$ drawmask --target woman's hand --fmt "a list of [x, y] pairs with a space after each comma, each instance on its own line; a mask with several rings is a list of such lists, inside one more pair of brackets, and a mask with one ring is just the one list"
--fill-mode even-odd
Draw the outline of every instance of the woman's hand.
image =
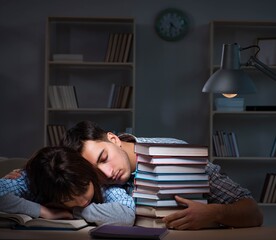
[[21, 169], [15, 169], [13, 170], [9, 173], [4, 176], [3, 178], [8, 179], [16, 179], [20, 177], [21, 175]]

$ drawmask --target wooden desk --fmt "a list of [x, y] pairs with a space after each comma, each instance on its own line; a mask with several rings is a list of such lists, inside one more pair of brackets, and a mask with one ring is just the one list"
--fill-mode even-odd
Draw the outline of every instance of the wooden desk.
[[[276, 227], [258, 227], [256, 228], [227, 229], [206, 230], [186, 231], [174, 231], [170, 230], [168, 235], [166, 235], [162, 240], [276, 240]], [[11, 240], [76, 240], [91, 240], [88, 232], [92, 227], [88, 227], [77, 231], [56, 231], [24, 230], [20, 230], [0, 229], [0, 239]]]

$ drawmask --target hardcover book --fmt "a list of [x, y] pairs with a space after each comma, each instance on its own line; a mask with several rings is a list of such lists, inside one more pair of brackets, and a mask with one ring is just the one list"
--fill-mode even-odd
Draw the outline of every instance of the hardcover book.
[[159, 193], [155, 194], [156, 193], [139, 192], [134, 190], [132, 194], [132, 197], [135, 198], [142, 198], [156, 200], [170, 200], [174, 199], [174, 196], [177, 195], [184, 198], [191, 199], [203, 199], [203, 193], [201, 192], [195, 192], [177, 193], [162, 193], [164, 194]]
[[67, 230], [77, 230], [85, 227], [89, 225], [88, 224], [85, 220], [81, 219], [67, 220], [53, 220], [41, 218], [33, 218], [27, 215], [23, 214], [16, 214], [10, 213], [0, 212], [0, 217], [1, 225], [5, 225], [4, 224], [6, 220], [7, 225], [15, 229], [40, 229]]
[[165, 156], [151, 156], [147, 155], [137, 154], [137, 162], [147, 162], [153, 164], [172, 164], [177, 165], [177, 164], [181, 165], [190, 164], [207, 164], [208, 160], [208, 158], [189, 157], [190, 158], [184, 157]]
[[135, 173], [135, 178], [138, 179], [142, 179], [160, 181], [177, 181], [196, 180], [208, 180], [208, 175], [204, 173], [199, 173], [193, 174], [195, 173], [187, 174], [186, 173], [180, 174], [156, 174], [152, 173], [140, 172], [139, 171]]
[[200, 164], [194, 165], [190, 165], [188, 164], [184, 165], [164, 164], [155, 164], [140, 162], [138, 162], [137, 165], [136, 170], [138, 171], [142, 171], [146, 172], [159, 174], [168, 173], [204, 173], [205, 171], [206, 164], [198, 165]]
[[[137, 204], [135, 205], [140, 205], [156, 207], [176, 207], [183, 206], [184, 208], [184, 205], [179, 205], [174, 199], [166, 200], [158, 200], [142, 198], [136, 198], [135, 203]], [[205, 199], [190, 199], [192, 200], [201, 203], [207, 204], [207, 200]]]
[[204, 187], [185, 187], [187, 186], [179, 187], [168, 187], [166, 186], [162, 187], [150, 186], [136, 185], [134, 191], [135, 192], [145, 193], [152, 194], [161, 194], [159, 195], [166, 194], [182, 194], [201, 193], [209, 193], [209, 185]]
[[137, 186], [144, 186], [153, 187], [164, 188], [162, 187], [169, 188], [173, 188], [190, 187], [208, 187], [209, 185], [209, 181], [207, 180], [193, 180], [175, 181], [161, 181], [163, 182], [152, 180], [144, 179], [140, 179], [136, 178], [135, 180], [134, 178], [134, 184]]
[[135, 152], [139, 154], [149, 155], [154, 156], [154, 155], [161, 156], [184, 156], [203, 157], [207, 157], [208, 155], [208, 147], [206, 146], [202, 146], [190, 144], [171, 144], [153, 143], [147, 144], [149, 143], [136, 143], [135, 146]]
[[158, 228], [165, 228], [166, 226], [164, 222], [162, 221], [162, 217], [157, 217], [143, 216], [137, 215], [135, 221], [135, 226], [145, 227]]
[[168, 232], [167, 228], [152, 228], [148, 227], [128, 226], [122, 226], [106, 225], [102, 225], [102, 226], [95, 228], [90, 231], [90, 235], [94, 240], [94, 238], [113, 239], [147, 239], [158, 240], [163, 238]]
[[161, 218], [176, 212], [183, 209], [183, 207], [157, 207], [147, 206], [137, 205], [136, 208], [136, 215], [140, 216], [144, 216], [154, 218]]

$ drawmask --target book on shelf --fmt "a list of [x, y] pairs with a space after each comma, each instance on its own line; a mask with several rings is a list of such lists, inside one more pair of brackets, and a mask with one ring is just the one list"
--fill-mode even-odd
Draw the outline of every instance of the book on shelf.
[[107, 105], [108, 108], [112, 108], [113, 106], [112, 105], [115, 93], [115, 88], [116, 86], [113, 82], [111, 85], [110, 92]]
[[155, 207], [149, 206], [137, 205], [136, 208], [136, 216], [142, 216], [154, 218], [162, 218], [166, 216], [176, 212], [183, 209], [184, 208], [180, 206], [176, 207]]
[[118, 33], [113, 33], [114, 35], [112, 41], [112, 45], [109, 60], [108, 58], [108, 62], [113, 62], [115, 57], [116, 48], [117, 48], [118, 37]]
[[276, 157], [276, 137], [275, 137], [273, 142], [270, 154], [270, 157]]
[[[154, 199], [140, 198], [135, 198], [135, 202], [136, 206], [139, 205], [149, 206], [156, 207], [178, 207], [180, 206], [178, 202], [175, 201], [177, 200], [171, 199], [164, 199], [158, 200]], [[194, 198], [196, 199], [189, 199], [194, 201], [205, 204], [207, 204], [207, 199], [201, 198], [198, 199]], [[183, 206], [184, 208], [184, 205], [180, 205]]]
[[154, 155], [163, 156], [175, 156], [173, 157], [180, 156], [184, 156], [203, 157], [207, 157], [208, 155], [208, 147], [206, 146], [202, 146], [190, 144], [179, 144], [181, 143], [176, 144], [170, 143], [172, 144], [152, 143], [136, 143], [135, 146], [135, 152], [139, 154], [149, 155], [154, 156]]
[[108, 108], [125, 108], [129, 107], [130, 99], [131, 101], [132, 90], [132, 86], [115, 84], [113, 83], [111, 86], [110, 92], [108, 100]]
[[76, 93], [75, 86], [70, 86], [64, 85], [66, 86], [58, 85], [52, 85], [50, 86], [49, 87], [49, 93], [48, 91], [50, 105], [52, 108], [63, 109], [73, 109], [78, 108], [78, 104], [77, 97]]
[[136, 215], [135, 221], [134, 225], [137, 226], [145, 227], [160, 228], [165, 228], [166, 226], [164, 222], [162, 220], [163, 217], [156, 217], [146, 216]]
[[128, 85], [124, 86], [123, 85], [123, 90], [121, 99], [120, 104], [120, 108], [128, 108], [130, 104], [132, 92], [133, 91], [133, 87]]
[[239, 151], [235, 133], [233, 132], [227, 132], [220, 130], [219, 130], [215, 132], [212, 137], [213, 139], [214, 151], [216, 156], [221, 157], [239, 157]]
[[152, 228], [148, 226], [147, 227], [133, 226], [123, 226], [107, 225], [104, 225], [97, 227], [89, 231], [89, 235], [94, 239], [94, 238], [109, 239], [148, 239], [157, 240], [161, 239], [168, 233], [168, 229], [164, 227], [165, 228]]
[[128, 33], [126, 44], [123, 57], [123, 62], [125, 63], [129, 61], [130, 54], [133, 40], [133, 35], [132, 33]]
[[110, 60], [112, 48], [114, 36], [114, 33], [110, 33], [109, 36], [108, 42], [107, 49], [105, 57], [105, 62], [109, 62]]
[[118, 33], [118, 37], [117, 44], [115, 50], [113, 62], [119, 62], [119, 56], [120, 50], [122, 46], [123, 35], [122, 33]]
[[58, 146], [60, 142], [60, 141], [64, 134], [66, 130], [64, 125], [60, 125], [50, 124], [48, 125], [47, 126], [47, 130], [48, 134], [49, 144], [51, 146]]
[[120, 33], [116, 32], [118, 33], [110, 33], [108, 42], [107, 46], [107, 49], [105, 57], [105, 62], [112, 62], [125, 63], [129, 61], [129, 57], [130, 55], [133, 38], [133, 34], [131, 33]]
[[158, 181], [180, 181], [199, 180], [208, 180], [208, 175], [204, 173], [197, 173], [185, 174], [187, 173], [181, 174], [158, 174], [143, 172], [137, 171], [135, 174], [135, 178], [138, 179], [142, 179]]
[[159, 174], [168, 173], [166, 174], [173, 173], [204, 173], [205, 171], [206, 164], [197, 165], [181, 164], [183, 165], [178, 164], [174, 165], [175, 164], [154, 164], [146, 162], [137, 162], [137, 165], [136, 170], [139, 171], [152, 173]]
[[158, 188], [174, 188], [193, 187], [207, 187], [209, 186], [209, 182], [208, 179], [202, 180], [192, 180], [174, 181], [159, 181], [148, 179], [143, 179], [135, 178], [134, 181], [134, 185], [136, 186], [140, 186]]
[[126, 46], [127, 42], [128, 34], [126, 33], [122, 33], [122, 43], [120, 49], [119, 56], [117, 60], [119, 62], [123, 62], [123, 59]]
[[147, 162], [153, 164], [175, 164], [173, 165], [180, 164], [207, 164], [208, 160], [208, 158], [189, 157], [185, 157], [161, 156], [154, 156], [139, 154], [137, 154], [136, 158], [137, 162]]
[[15, 229], [39, 229], [66, 230], [77, 230], [85, 227], [89, 225], [88, 224], [85, 220], [81, 219], [67, 220], [53, 220], [41, 218], [33, 218], [29, 216], [24, 214], [20, 214], [10, 213], [0, 212], [0, 216], [1, 224], [4, 225], [5, 220], [8, 226]]
[[261, 194], [260, 201], [262, 203], [276, 203], [276, 173], [267, 173], [265, 177]]

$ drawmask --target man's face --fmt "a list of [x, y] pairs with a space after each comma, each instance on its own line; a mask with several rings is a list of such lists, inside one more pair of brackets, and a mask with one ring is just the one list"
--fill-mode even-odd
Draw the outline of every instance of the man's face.
[[86, 159], [91, 163], [98, 167], [106, 176], [110, 180], [112, 184], [123, 184], [127, 182], [131, 174], [130, 163], [127, 153], [121, 149], [119, 145], [110, 141], [95, 141], [89, 140], [85, 142], [83, 150], [81, 154]]

